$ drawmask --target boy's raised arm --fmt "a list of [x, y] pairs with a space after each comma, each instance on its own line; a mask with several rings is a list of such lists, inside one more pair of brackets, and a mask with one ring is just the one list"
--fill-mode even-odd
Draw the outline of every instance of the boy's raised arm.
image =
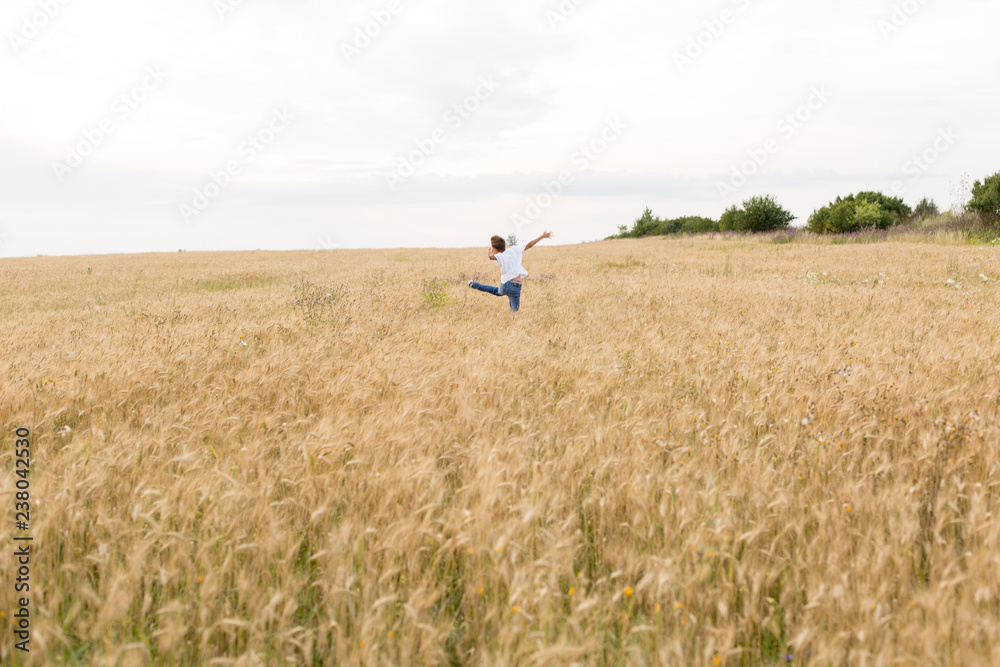
[[544, 239], [551, 238], [551, 232], [545, 231], [541, 236], [525, 245], [525, 250], [529, 249], [539, 242]]

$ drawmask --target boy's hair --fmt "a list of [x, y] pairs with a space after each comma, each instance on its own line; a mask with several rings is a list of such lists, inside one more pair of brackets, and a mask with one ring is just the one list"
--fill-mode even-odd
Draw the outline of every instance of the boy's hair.
[[501, 236], [495, 235], [491, 237], [491, 245], [496, 251], [501, 253], [506, 251], [506, 242]]

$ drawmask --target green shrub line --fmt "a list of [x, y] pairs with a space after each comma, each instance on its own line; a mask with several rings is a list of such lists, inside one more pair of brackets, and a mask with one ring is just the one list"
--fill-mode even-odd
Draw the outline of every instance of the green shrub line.
[[817, 234], [858, 232], [863, 229], [886, 229], [906, 223], [913, 216], [913, 210], [898, 197], [891, 197], [878, 192], [861, 192], [856, 195], [849, 195], [843, 198], [838, 196], [835, 201], [813, 212], [808, 221], [806, 228], [810, 231]]
[[[656, 235], [705, 234], [717, 233], [806, 232], [811, 235], [849, 235], [854, 240], [878, 240], [891, 238], [885, 231], [938, 234], [944, 231], [962, 234], [967, 241], [975, 243], [991, 243], [1000, 237], [1000, 171], [981, 181], [976, 180], [971, 189], [971, 197], [962, 211], [942, 214], [935, 202], [925, 197], [912, 209], [901, 198], [874, 191], [864, 191], [841, 197], [814, 211], [802, 230], [788, 227], [796, 217], [781, 206], [773, 195], [767, 194], [750, 197], [739, 206], [733, 205], [723, 212], [718, 220], [701, 216], [687, 216], [670, 219], [659, 219], [648, 206], [632, 225], [619, 225], [617, 233], [607, 239], [635, 238]], [[791, 242], [791, 236], [779, 234], [780, 242]]]

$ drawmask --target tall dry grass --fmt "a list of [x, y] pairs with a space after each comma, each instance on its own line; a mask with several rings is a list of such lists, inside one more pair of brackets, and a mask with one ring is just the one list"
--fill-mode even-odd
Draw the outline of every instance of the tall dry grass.
[[511, 323], [505, 301], [465, 287], [473, 271], [494, 272], [481, 249], [212, 254], [0, 260], [1, 463], [0, 594], [0, 658], [12, 660], [13, 431], [20, 425], [34, 430], [33, 663], [156, 664], [798, 664], [1000, 664], [1000, 358], [997, 249], [906, 244], [777, 245], [746, 239], [651, 239], [532, 249], [519, 319]]

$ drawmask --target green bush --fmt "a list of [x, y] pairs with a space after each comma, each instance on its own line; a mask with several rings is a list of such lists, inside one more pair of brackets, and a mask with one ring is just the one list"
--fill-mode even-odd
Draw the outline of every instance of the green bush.
[[876, 202], [869, 201], [865, 199], [858, 199], [855, 203], [855, 223], [862, 229], [878, 227], [882, 221], [884, 216], [884, 212], [880, 205]]
[[719, 222], [719, 230], [724, 232], [729, 231], [739, 230], [743, 228], [743, 211], [734, 204], [721, 215]]
[[632, 237], [640, 237], [650, 234], [654, 234], [661, 225], [661, 221], [653, 215], [651, 209], [647, 207], [642, 215], [634, 221], [633, 226], [628, 235]]
[[996, 224], [1000, 219], [1000, 171], [982, 181], [976, 180], [972, 188], [972, 197], [966, 207], [970, 211], [978, 213], [988, 224]]
[[762, 196], [755, 196], [744, 202], [743, 207], [744, 211], [743, 222], [746, 231], [755, 232], [762, 232], [788, 228], [790, 222], [796, 219], [794, 215], [780, 206], [772, 195], [764, 195]]
[[857, 197], [862, 198], [868, 201], [878, 203], [882, 210], [891, 214], [887, 217], [883, 216], [884, 226], [879, 228], [885, 228], [906, 222], [912, 214], [912, 210], [900, 197], [891, 197], [880, 192], [865, 191], [858, 193]]
[[732, 206], [724, 212], [719, 220], [719, 231], [761, 232], [784, 229], [795, 219], [794, 215], [780, 206], [772, 195], [753, 196], [744, 202], [742, 208]]
[[921, 220], [928, 218], [933, 218], [940, 215], [940, 209], [934, 201], [924, 197], [917, 205], [914, 209], [913, 215]]
[[687, 216], [663, 221], [662, 221], [657, 233], [662, 235], [686, 233], [689, 234], [700, 234], [718, 231], [718, 223], [713, 219], [700, 216]]
[[650, 235], [665, 235], [686, 233], [693, 234], [709, 233], [719, 231], [718, 223], [713, 219], [701, 216], [687, 216], [666, 220], [662, 220], [653, 215], [652, 211], [647, 207], [641, 216], [635, 220], [631, 228], [626, 225], [619, 225], [618, 229], [619, 233], [607, 238], [635, 238]]
[[810, 216], [807, 226], [808, 230], [817, 234], [848, 233], [870, 228], [885, 229], [906, 222], [913, 212], [899, 197], [890, 197], [879, 192], [866, 191], [842, 198], [838, 196], [836, 200], [816, 211]]
[[681, 228], [680, 219], [675, 220], [662, 220], [660, 225], [655, 232], [658, 235], [669, 235], [681, 233]]
[[678, 218], [671, 222], [679, 223], [681, 233], [689, 233], [698, 234], [715, 232], [719, 230], [718, 222], [710, 218], [699, 216], [689, 216]]

